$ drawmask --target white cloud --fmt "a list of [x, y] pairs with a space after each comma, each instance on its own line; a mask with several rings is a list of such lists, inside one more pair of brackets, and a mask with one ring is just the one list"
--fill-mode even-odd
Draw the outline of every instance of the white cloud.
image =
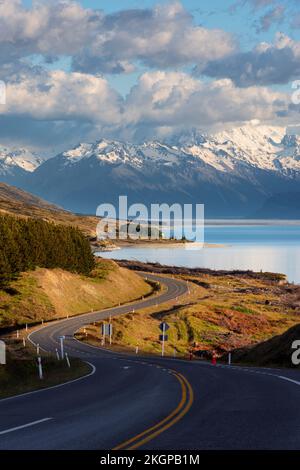
[[284, 94], [261, 87], [237, 88], [230, 79], [223, 79], [211, 82], [204, 82], [191, 77], [185, 73], [175, 72], [148, 72], [141, 76], [139, 82], [132, 90], [126, 102], [124, 117], [127, 127], [132, 127], [136, 131], [151, 128], [153, 134], [160, 128], [166, 128], [175, 130], [179, 128], [196, 127], [207, 129], [212, 127], [230, 124], [234, 125], [247, 121], [258, 119], [265, 122], [278, 119], [278, 114], [288, 109], [289, 98]]
[[216, 29], [211, 30], [194, 25], [192, 16], [177, 2], [146, 9], [125, 10], [107, 15], [99, 10], [85, 9], [75, 1], [55, 0], [50, 2], [36, 1], [30, 10], [23, 8], [20, 0], [1, 0], [0, 5], [0, 59], [3, 63], [20, 59], [33, 54], [43, 54], [49, 61], [57, 56], [67, 55], [73, 57], [73, 70], [92, 73], [101, 72], [110, 72], [119, 73], [132, 71], [137, 61], [152, 67], [167, 67], [191, 64], [204, 64], [211, 60], [218, 59], [232, 52], [236, 48], [233, 38], [229, 33]]
[[1, 56], [2, 60], [5, 61], [5, 54], [8, 55], [7, 59], [11, 59], [23, 57], [29, 54], [39, 53], [51, 56], [63, 54], [73, 54], [80, 50], [83, 45], [88, 43], [97, 30], [99, 20], [104, 16], [99, 12], [82, 8], [77, 2], [62, 0], [54, 0], [50, 2], [39, 1], [33, 2], [32, 9], [27, 9], [22, 6], [21, 0], [1, 0], [0, 5], [0, 32]]
[[[75, 143], [80, 139], [95, 139], [105, 136], [131, 139], [154, 138], [166, 132], [170, 133], [190, 127], [198, 127], [207, 130], [225, 125], [236, 125], [242, 122], [258, 119], [263, 122], [282, 119], [286, 120], [289, 114], [288, 99], [284, 94], [262, 87], [237, 88], [229, 78], [208, 82], [202, 81], [182, 72], [155, 71], [143, 73], [125, 100], [111, 88], [107, 80], [102, 77], [79, 73], [67, 73], [63, 71], [52, 71], [37, 74], [23, 73], [7, 85], [7, 106], [0, 106], [1, 135], [5, 135], [5, 128], [10, 133], [15, 132], [15, 137], [19, 134], [24, 137], [23, 128], [34, 142], [38, 128], [40, 133], [38, 139], [48, 145], [51, 133], [62, 141], [66, 132], [68, 143], [73, 138]], [[19, 126], [23, 119], [24, 125]], [[49, 131], [47, 136], [47, 122]]]
[[216, 78], [226, 77], [231, 79], [239, 86], [265, 85], [278, 84], [285, 84], [300, 76], [300, 41], [296, 41], [281, 33], [277, 33], [274, 43], [260, 43], [251, 52], [240, 52], [232, 55], [224, 60], [223, 59], [210, 62], [204, 69], [196, 69], [199, 73], [203, 73]]
[[174, 3], [143, 10], [129, 10], [107, 15], [104, 19], [101, 34], [97, 35], [92, 45], [74, 58], [74, 67], [83, 70], [94, 71], [98, 69], [106, 71], [126, 71], [135, 61], [139, 61], [150, 67], [163, 68], [188, 64], [204, 64], [211, 60], [217, 59], [227, 55], [235, 50], [235, 43], [231, 35], [221, 30], [215, 29], [210, 30], [193, 24], [193, 17], [184, 9], [179, 2]]
[[28, 116], [33, 119], [42, 120], [66, 120], [93, 121], [99, 123], [113, 125], [119, 122], [122, 109], [122, 98], [109, 85], [106, 79], [96, 76], [79, 73], [68, 73], [59, 70], [46, 73], [34, 74], [24, 74], [7, 84], [7, 105], [0, 108], [0, 113], [8, 115], [19, 115]]

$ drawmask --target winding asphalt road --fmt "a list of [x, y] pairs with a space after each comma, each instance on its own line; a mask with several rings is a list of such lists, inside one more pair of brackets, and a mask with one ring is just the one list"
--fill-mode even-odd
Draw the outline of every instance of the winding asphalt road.
[[164, 283], [167, 288], [166, 292], [129, 305], [92, 313], [53, 323], [32, 333], [30, 339], [48, 351], [55, 351], [59, 344], [59, 336], [66, 335], [65, 350], [72, 356], [80, 357], [91, 364], [91, 372], [89, 376], [67, 384], [0, 401], [0, 449], [148, 449], [152, 450], [251, 449], [300, 449], [300, 371], [293, 371], [247, 368], [219, 365], [215, 366], [199, 361], [192, 362], [173, 359], [133, 357], [105, 351], [76, 341], [72, 336], [79, 328], [92, 322], [160, 303], [178, 297], [187, 291], [186, 282], [147, 274], [147, 276]]

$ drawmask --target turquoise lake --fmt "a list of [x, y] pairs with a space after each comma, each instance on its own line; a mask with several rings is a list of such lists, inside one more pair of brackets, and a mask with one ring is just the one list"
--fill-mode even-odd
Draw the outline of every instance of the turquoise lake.
[[290, 282], [300, 283], [300, 222], [270, 223], [256, 222], [227, 222], [215, 221], [205, 226], [205, 243], [223, 245], [216, 247], [207, 247], [200, 249], [186, 249], [182, 247], [144, 247], [146, 246], [124, 248], [110, 252], [98, 253], [104, 258], [137, 260], [145, 262], [158, 262], [162, 264], [191, 267], [201, 267], [215, 269], [233, 269], [277, 272], [286, 274]]

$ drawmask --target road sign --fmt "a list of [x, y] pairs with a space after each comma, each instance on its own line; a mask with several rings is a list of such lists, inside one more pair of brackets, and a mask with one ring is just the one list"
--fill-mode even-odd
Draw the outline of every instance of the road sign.
[[159, 327], [163, 334], [159, 336], [159, 339], [162, 343], [162, 357], [164, 356], [165, 346], [165, 341], [169, 340], [168, 339], [168, 335], [165, 334], [168, 329], [170, 328], [168, 324], [166, 322], [162, 322], [159, 326]]
[[161, 331], [166, 332], [170, 327], [166, 322], [162, 322], [159, 327]]
[[168, 335], [159, 335], [159, 340], [162, 341], [168, 341]]
[[107, 336], [111, 336], [112, 334], [112, 324], [109, 324], [103, 323], [101, 329], [101, 334]]

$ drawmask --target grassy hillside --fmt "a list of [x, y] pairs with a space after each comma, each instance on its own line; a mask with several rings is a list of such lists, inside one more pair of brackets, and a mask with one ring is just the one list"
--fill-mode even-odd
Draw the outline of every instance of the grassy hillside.
[[291, 348], [294, 341], [300, 340], [300, 324], [299, 324], [291, 328], [281, 335], [276, 336], [251, 348], [244, 348], [233, 352], [234, 361], [238, 362], [263, 366], [273, 366], [292, 367], [291, 356], [294, 350]]
[[[172, 355], [175, 349], [177, 355], [185, 356], [191, 348], [195, 354], [202, 350], [212, 351], [216, 350], [219, 356], [228, 351], [257, 343], [283, 332], [300, 321], [300, 315], [295, 303], [294, 287], [287, 285], [281, 285], [276, 281], [251, 277], [211, 274], [179, 275], [178, 277], [189, 281], [190, 293], [181, 298], [176, 302], [170, 302], [155, 309], [148, 309], [137, 312], [113, 319], [114, 327], [113, 341], [115, 348], [133, 350], [137, 345], [141, 351], [149, 353], [160, 353], [161, 347], [159, 340], [159, 325], [162, 320], [166, 321], [171, 326], [168, 332], [169, 340], [166, 345], [167, 354]], [[97, 327], [90, 326], [88, 341], [96, 341]]]
[[40, 218], [44, 220], [53, 222], [58, 224], [75, 226], [88, 236], [94, 237], [97, 224], [99, 220], [95, 217], [77, 215], [62, 209], [18, 188], [8, 185], [4, 183], [0, 183], [0, 212], [21, 217], [29, 217]]
[[58, 269], [51, 270], [43, 269], [38, 269], [34, 271], [23, 273], [19, 279], [11, 283], [9, 288], [5, 290], [0, 290], [0, 329], [38, 322], [42, 320], [48, 320], [81, 313], [95, 309], [99, 309], [136, 299], [151, 292], [151, 287], [135, 273], [120, 267], [112, 261], [99, 259], [94, 270], [89, 277], [78, 275]]

